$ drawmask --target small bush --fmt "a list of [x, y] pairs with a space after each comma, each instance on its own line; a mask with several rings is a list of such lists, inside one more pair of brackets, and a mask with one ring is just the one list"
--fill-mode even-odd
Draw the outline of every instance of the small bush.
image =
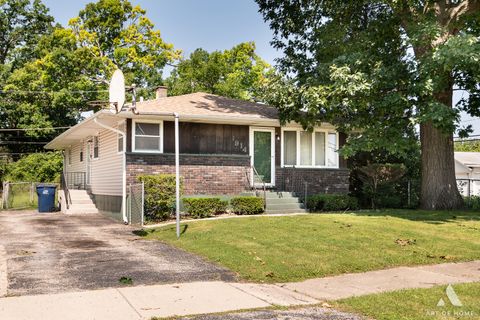
[[[144, 198], [145, 210], [145, 218], [148, 220], [165, 220], [169, 218], [175, 207], [175, 175], [167, 174], [160, 174], [158, 175], [143, 175], [138, 177], [139, 182], [144, 182], [145, 200]], [[182, 195], [182, 188], [183, 184], [181, 180], [180, 192]]]
[[349, 210], [354, 210], [358, 209], [358, 200], [354, 197], [344, 194], [317, 194], [307, 198], [307, 206], [310, 211], [337, 211], [351, 209]]
[[205, 198], [186, 198], [182, 200], [185, 206], [186, 212], [194, 218], [202, 218], [209, 217], [213, 215], [222, 213], [226, 212], [226, 207], [227, 209], [228, 202], [220, 199], [221, 198], [209, 198], [203, 197]]
[[464, 200], [465, 206], [467, 209], [480, 210], [480, 196], [472, 196], [470, 197], [465, 197]]
[[232, 211], [236, 214], [246, 214], [244, 215], [260, 214], [264, 212], [264, 200], [261, 198], [253, 196], [244, 196], [240, 197], [236, 197], [232, 198], [230, 203], [232, 207]]

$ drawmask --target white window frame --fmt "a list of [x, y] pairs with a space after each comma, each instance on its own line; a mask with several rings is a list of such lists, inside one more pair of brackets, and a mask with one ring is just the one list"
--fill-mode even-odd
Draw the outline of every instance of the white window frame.
[[[122, 120], [117, 123], [117, 129], [123, 132], [124, 132], [123, 139], [125, 139], [127, 138], [126, 131], [126, 120]], [[118, 151], [119, 149], [119, 141], [122, 136], [121, 134], [117, 133], [117, 154], [122, 154], [126, 151], [124, 150], [123, 149], [123, 145], [124, 147], [123, 141], [122, 144], [122, 151]], [[123, 130], [120, 129], [123, 127]]]
[[[163, 132], [164, 126], [163, 120], [145, 120], [140, 119], [136, 120], [132, 120], [132, 128], [131, 132], [132, 146], [132, 152], [145, 153], [163, 153], [164, 143], [164, 136]], [[149, 123], [158, 124], [159, 128], [160, 150], [137, 150], [135, 144], [136, 133], [135, 135], [136, 128], [136, 124], [138, 123]], [[152, 136], [144, 135], [142, 136], [149, 137], [155, 137], [157, 136]]]
[[83, 143], [82, 143], [80, 148], [79, 155], [79, 163], [83, 163], [84, 161], [85, 156], [84, 147]]
[[[300, 132], [305, 131], [300, 127], [281, 127], [281, 141], [280, 145], [281, 151], [281, 167], [309, 168], [332, 169], [339, 169], [339, 156], [338, 152], [339, 144], [339, 134], [337, 131], [330, 129], [317, 128], [312, 131], [312, 165], [300, 165], [300, 153], [301, 149], [300, 136]], [[284, 162], [284, 131], [296, 131], [296, 165], [286, 165]], [[316, 161], [316, 154], [315, 133], [317, 132], [323, 132], [325, 135], [325, 165], [321, 166], [319, 165], [315, 165]], [[336, 133], [336, 146], [337, 144], [336, 160], [337, 166], [328, 166], [328, 133]]]
[[[98, 159], [99, 159], [100, 155], [100, 135], [98, 134], [94, 136], [93, 135], [92, 142], [92, 158], [94, 161]], [[95, 139], [97, 142], [97, 156], [95, 156]]]

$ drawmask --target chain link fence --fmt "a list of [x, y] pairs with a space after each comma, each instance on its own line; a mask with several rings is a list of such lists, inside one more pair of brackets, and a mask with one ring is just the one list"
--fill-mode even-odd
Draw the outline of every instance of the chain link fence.
[[476, 196], [480, 196], [480, 179], [457, 179], [457, 186], [459, 191], [462, 196], [467, 197]]
[[127, 187], [127, 198], [126, 202], [127, 208], [127, 215], [128, 223], [134, 225], [138, 225], [143, 227], [144, 223], [144, 184], [142, 183], [140, 184], [132, 184]]
[[36, 194], [36, 183], [32, 182], [4, 182], [3, 185], [2, 196], [1, 200], [0, 209], [21, 209], [32, 208], [36, 206], [38, 200]]

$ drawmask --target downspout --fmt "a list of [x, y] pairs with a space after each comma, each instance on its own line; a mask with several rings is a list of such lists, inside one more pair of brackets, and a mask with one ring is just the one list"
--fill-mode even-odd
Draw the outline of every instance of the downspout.
[[93, 118], [94, 122], [103, 128], [111, 131], [121, 135], [122, 137], [123, 144], [122, 161], [122, 214], [123, 220], [125, 224], [128, 224], [128, 221], [126, 213], [126, 134], [123, 132], [117, 129], [108, 126], [98, 121], [97, 118]]
[[179, 114], [176, 112], [171, 113], [163, 112], [139, 112], [135, 106], [130, 110], [136, 115], [144, 115], [165, 117], [172, 116], [174, 117], [175, 125], [175, 167], [176, 189], [176, 233], [177, 239], [180, 238], [180, 175], [179, 152]]

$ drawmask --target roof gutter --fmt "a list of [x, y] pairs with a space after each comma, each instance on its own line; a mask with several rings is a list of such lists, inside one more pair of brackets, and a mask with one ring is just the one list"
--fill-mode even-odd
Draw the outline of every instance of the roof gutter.
[[122, 161], [122, 217], [125, 224], [128, 224], [128, 221], [126, 211], [126, 134], [120, 130], [110, 127], [98, 121], [97, 117], [96, 116], [93, 120], [96, 124], [103, 128], [111, 131], [121, 135], [122, 137], [123, 144]]

